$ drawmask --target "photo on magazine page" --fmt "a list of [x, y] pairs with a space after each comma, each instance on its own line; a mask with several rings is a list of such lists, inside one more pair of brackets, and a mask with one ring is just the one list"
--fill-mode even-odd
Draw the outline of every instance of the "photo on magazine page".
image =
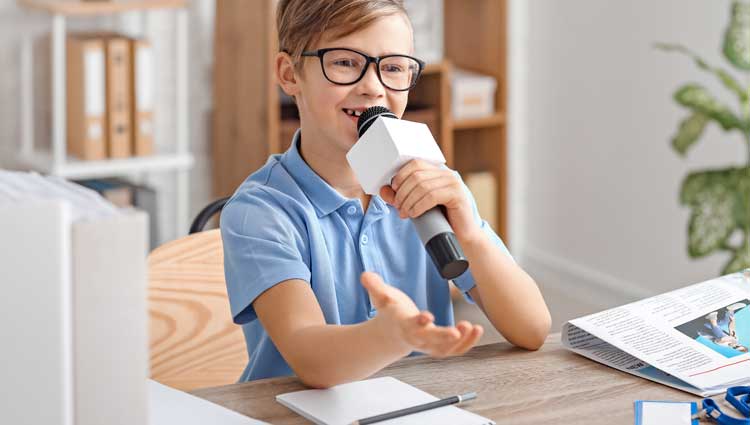
[[675, 327], [675, 329], [727, 358], [738, 356], [747, 353], [750, 348], [750, 307], [750, 300], [743, 299], [701, 316]]

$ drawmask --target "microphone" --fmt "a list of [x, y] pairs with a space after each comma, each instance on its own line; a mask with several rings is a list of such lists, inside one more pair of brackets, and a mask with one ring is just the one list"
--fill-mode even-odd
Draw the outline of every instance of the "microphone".
[[[367, 109], [357, 121], [359, 139], [346, 155], [349, 163], [366, 193], [377, 196], [381, 187], [390, 184], [393, 177], [402, 166], [414, 159], [420, 159], [439, 164], [447, 162], [428, 128], [425, 124], [401, 120], [387, 108], [382, 106], [375, 106]], [[454, 279], [465, 272], [469, 264], [453, 231], [439, 206], [437, 206], [411, 220], [425, 248], [442, 277], [446, 279]]]

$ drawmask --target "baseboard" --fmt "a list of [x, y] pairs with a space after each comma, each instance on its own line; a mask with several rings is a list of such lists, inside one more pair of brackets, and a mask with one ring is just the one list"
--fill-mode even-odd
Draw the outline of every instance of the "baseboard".
[[560, 291], [595, 307], [601, 309], [609, 308], [655, 295], [636, 282], [630, 282], [574, 262], [564, 258], [524, 244], [524, 251], [520, 262], [523, 267], [537, 282], [543, 291]]

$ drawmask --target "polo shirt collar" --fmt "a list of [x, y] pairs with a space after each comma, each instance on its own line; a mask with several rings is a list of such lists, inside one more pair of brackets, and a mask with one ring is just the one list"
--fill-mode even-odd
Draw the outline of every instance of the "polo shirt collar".
[[299, 152], [300, 130], [298, 129], [295, 133], [290, 147], [282, 157], [281, 161], [287, 171], [301, 188], [315, 208], [318, 217], [323, 217], [338, 209], [348, 200], [335, 190], [316, 173], [304, 160]]

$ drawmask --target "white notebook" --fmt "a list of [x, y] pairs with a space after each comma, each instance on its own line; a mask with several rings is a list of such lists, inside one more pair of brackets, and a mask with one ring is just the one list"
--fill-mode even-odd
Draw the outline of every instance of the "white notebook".
[[248, 417], [190, 394], [169, 387], [149, 379], [148, 383], [149, 391], [149, 425], [203, 425], [207, 424], [234, 425], [270, 425]]
[[[348, 425], [356, 420], [438, 400], [438, 398], [392, 377], [383, 377], [335, 386], [324, 390], [306, 390], [278, 395], [275, 400], [318, 425]], [[493, 421], [454, 406], [446, 406], [377, 423], [384, 425], [429, 424], [434, 425], [495, 425]]]

